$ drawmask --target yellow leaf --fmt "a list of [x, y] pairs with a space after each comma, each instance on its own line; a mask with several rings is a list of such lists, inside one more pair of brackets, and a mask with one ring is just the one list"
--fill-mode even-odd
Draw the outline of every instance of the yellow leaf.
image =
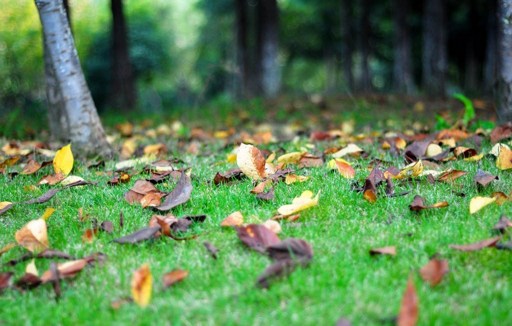
[[363, 151], [361, 148], [354, 144], [349, 144], [344, 148], [337, 152], [333, 154], [332, 155], [333, 158], [340, 158], [347, 155], [354, 155], [356, 156], [362, 153]]
[[74, 161], [73, 154], [71, 150], [71, 144], [68, 144], [57, 151], [54, 158], [53, 163], [54, 170], [56, 174], [62, 174], [67, 176], [71, 171], [73, 167]]
[[482, 153], [480, 154], [469, 157], [462, 159], [465, 161], [473, 162], [478, 161], [479, 161], [483, 158], [484, 154]]
[[429, 157], [433, 157], [442, 153], [442, 149], [439, 145], [435, 144], [431, 143], [433, 144], [429, 144], [426, 151], [426, 156]]
[[394, 178], [397, 179], [402, 179], [408, 177], [416, 177], [421, 176], [424, 169], [423, 163], [420, 159], [418, 162], [414, 162], [408, 165], [401, 170]]
[[149, 303], [151, 298], [152, 288], [152, 276], [148, 264], [144, 264], [137, 270], [133, 274], [131, 284], [131, 289], [132, 297], [135, 303], [142, 307], [146, 307]]
[[236, 163], [237, 157], [236, 153], [229, 153], [231, 154], [227, 154], [226, 159], [227, 162], [230, 163]]
[[47, 207], [45, 211], [41, 217], [41, 219], [45, 220], [45, 221], [49, 219], [49, 218], [55, 211], [55, 209], [51, 207]]
[[320, 191], [314, 198], [312, 191], [304, 191], [300, 197], [293, 198], [292, 204], [282, 206], [278, 209], [278, 213], [284, 216], [287, 216], [306, 209], [317, 205], [319, 197]]
[[501, 170], [505, 170], [512, 169], [512, 150], [502, 147], [497, 158], [496, 162], [496, 166]]
[[310, 177], [306, 176], [302, 176], [293, 174], [287, 174], [285, 178], [285, 182], [287, 185], [298, 182], [304, 182], [308, 180], [309, 180]]
[[76, 182], [81, 182], [85, 181], [84, 179], [78, 176], [72, 175], [71, 175], [62, 180], [60, 184], [63, 186], [67, 186], [71, 184], [78, 183]]
[[45, 220], [40, 218], [29, 222], [23, 227], [15, 233], [15, 238], [19, 245], [23, 246], [23, 247], [32, 252], [38, 252], [48, 248], [49, 244], [47, 234], [47, 229]]
[[470, 202], [470, 214], [473, 214], [480, 210], [484, 207], [496, 201], [496, 197], [484, 197], [479, 196], [472, 198]]
[[297, 164], [300, 160], [306, 153], [304, 152], [293, 152], [285, 154], [277, 158], [277, 162], [279, 163], [288, 164]]
[[256, 147], [242, 143], [239, 148], [237, 155], [237, 164], [241, 171], [248, 177], [254, 180], [260, 180], [266, 177], [267, 173], [265, 170], [265, 160], [261, 152]]
[[35, 259], [31, 259], [33, 260], [26, 266], [25, 271], [27, 274], [31, 274], [37, 276], [39, 275], [38, 271], [35, 265]]

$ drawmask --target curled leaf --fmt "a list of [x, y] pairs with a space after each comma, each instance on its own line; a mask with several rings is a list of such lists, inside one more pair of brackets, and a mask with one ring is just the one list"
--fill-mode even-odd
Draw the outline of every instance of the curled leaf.
[[47, 234], [47, 230], [46, 223], [44, 219], [37, 219], [31, 221], [15, 233], [15, 238], [19, 245], [23, 246], [23, 247], [32, 252], [38, 252], [48, 248], [49, 244]]
[[304, 191], [300, 196], [293, 199], [292, 204], [282, 206], [278, 209], [278, 213], [284, 216], [288, 216], [317, 205], [319, 197], [320, 191], [314, 198], [312, 191]]

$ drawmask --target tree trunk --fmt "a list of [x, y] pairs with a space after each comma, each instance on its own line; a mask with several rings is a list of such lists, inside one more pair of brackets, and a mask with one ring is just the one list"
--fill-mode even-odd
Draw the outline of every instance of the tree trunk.
[[410, 30], [407, 21], [407, 17], [410, 15], [409, 0], [393, 0], [394, 30], [394, 54], [393, 77], [394, 87], [397, 92], [404, 92], [408, 94], [412, 93], [414, 89], [414, 85], [412, 73], [411, 50], [411, 45]]
[[500, 122], [505, 122], [512, 121], [512, 0], [499, 0], [499, 20], [499, 49], [498, 53], [499, 57], [498, 66], [498, 96], [497, 111]]
[[352, 69], [353, 62], [354, 44], [353, 11], [353, 5], [351, 0], [342, 0], [341, 3], [342, 6], [341, 11], [341, 25], [342, 45], [341, 49], [342, 55], [342, 66], [344, 78], [349, 92], [353, 91], [354, 87], [354, 77]]
[[129, 52], [127, 28], [123, 8], [123, 4], [122, 0], [111, 0], [112, 24], [112, 65], [111, 98], [111, 105], [119, 109], [126, 110], [130, 110], [134, 108], [136, 104], [136, 97], [135, 84]]
[[250, 80], [249, 82], [250, 73], [249, 62], [250, 64], [249, 55], [248, 30], [248, 13], [246, 0], [235, 0], [236, 24], [235, 28], [236, 38], [236, 54], [238, 70], [238, 88], [237, 92], [239, 97], [243, 98], [251, 96], [249, 86]]
[[444, 0], [427, 0], [425, 3], [423, 21], [423, 85], [427, 94], [433, 96], [445, 96], [445, 88], [447, 65], [446, 19], [445, 16], [445, 5]]
[[360, 87], [362, 91], [367, 92], [371, 91], [372, 88], [371, 75], [369, 64], [370, 50], [370, 34], [371, 30], [370, 21], [370, 14], [371, 0], [362, 0], [361, 3], [362, 8], [361, 25], [360, 41], [362, 66], [361, 85]]
[[279, 93], [281, 81], [281, 73], [278, 59], [279, 41], [278, 43], [279, 23], [279, 12], [277, 0], [259, 0], [258, 7], [258, 30], [257, 40], [258, 46], [258, 65], [261, 72], [260, 88], [263, 96], [269, 98], [274, 97]]
[[[60, 140], [71, 142], [76, 152], [84, 155], [93, 153], [105, 155], [111, 155], [111, 149], [108, 143], [80, 65], [78, 57], [65, 12], [62, 0], [36, 0], [35, 3], [38, 10], [43, 29], [44, 48], [46, 52], [46, 73], [48, 90], [47, 92], [49, 104], [49, 117], [51, 121], [52, 134]], [[57, 106], [52, 105], [59, 102]]]
[[484, 69], [484, 83], [486, 91], [492, 91], [495, 87], [497, 72], [497, 60], [498, 44], [497, 40], [498, 30], [497, 22], [498, 18], [497, 11], [497, 0], [488, 0], [487, 21], [487, 37], [485, 58]]

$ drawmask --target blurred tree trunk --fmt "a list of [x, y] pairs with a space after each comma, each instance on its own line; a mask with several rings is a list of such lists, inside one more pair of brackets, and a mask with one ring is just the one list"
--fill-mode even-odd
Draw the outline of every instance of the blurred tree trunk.
[[[69, 26], [62, 0], [35, 0], [42, 25], [45, 55], [45, 64], [48, 90], [49, 114], [52, 135], [61, 141], [70, 141], [78, 154], [89, 154], [93, 153], [105, 155], [111, 155], [111, 149], [108, 143], [80, 65], [74, 42]], [[54, 107], [54, 103], [59, 104]]]
[[257, 36], [258, 64], [257, 66], [260, 71], [260, 89], [263, 96], [268, 98], [275, 97], [279, 92], [281, 84], [281, 72], [278, 60], [279, 40], [279, 10], [277, 0], [259, 0], [258, 4], [257, 19]]
[[394, 30], [394, 54], [393, 77], [394, 87], [397, 92], [404, 92], [408, 94], [412, 93], [414, 89], [414, 85], [412, 72], [411, 49], [411, 44], [410, 29], [407, 23], [407, 19], [410, 13], [409, 0], [393, 0]]
[[498, 95], [497, 111], [499, 120], [502, 122], [512, 121], [512, 0], [499, 0], [499, 17], [498, 21], [499, 27], [498, 76]]
[[130, 110], [134, 108], [136, 104], [136, 97], [135, 82], [129, 54], [128, 38], [127, 27], [123, 10], [123, 0], [111, 0], [112, 24], [112, 75], [110, 101], [111, 105], [119, 109], [126, 110]]
[[63, 0], [63, 4], [66, 14], [66, 15], [71, 32], [73, 31], [72, 24], [71, 16], [71, 12], [69, 2], [69, 0]]
[[354, 41], [353, 14], [354, 14], [353, 5], [351, 0], [341, 0], [341, 27], [342, 45], [341, 50], [342, 54], [342, 66], [344, 78], [349, 92], [354, 91], [354, 77], [352, 69], [353, 62], [354, 44], [353, 39]]
[[427, 0], [425, 3], [423, 21], [423, 85], [427, 94], [434, 96], [445, 96], [447, 62], [447, 48], [445, 3], [444, 0]]
[[486, 50], [484, 68], [484, 83], [486, 91], [493, 91], [496, 81], [497, 71], [497, 60], [498, 44], [497, 39], [498, 31], [497, 20], [498, 22], [497, 7], [497, 0], [489, 0], [487, 4], [488, 4], [487, 16], [487, 35]]
[[238, 79], [237, 95], [242, 98], [249, 97], [253, 95], [249, 86], [250, 69], [248, 34], [248, 15], [247, 0], [235, 0], [235, 6], [236, 18], [235, 31], [237, 39], [236, 50], [236, 54], [238, 70]]
[[371, 29], [370, 14], [371, 10], [372, 0], [362, 0], [361, 3], [362, 8], [361, 21], [360, 19], [361, 25], [360, 40], [362, 67], [361, 83], [360, 87], [362, 91], [367, 92], [371, 91], [372, 87], [370, 67], [369, 68], [370, 46], [370, 35]]

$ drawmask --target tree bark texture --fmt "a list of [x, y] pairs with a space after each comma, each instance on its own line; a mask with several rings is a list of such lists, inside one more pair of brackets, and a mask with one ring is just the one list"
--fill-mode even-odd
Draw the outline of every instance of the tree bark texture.
[[433, 96], [445, 96], [445, 89], [447, 66], [447, 49], [445, 0], [429, 0], [425, 2], [423, 21], [423, 85], [427, 94]]
[[134, 108], [136, 104], [136, 97], [135, 82], [131, 63], [129, 53], [128, 37], [127, 26], [123, 9], [123, 0], [111, 0], [112, 24], [112, 55], [111, 62], [112, 66], [111, 97], [111, 105], [116, 108], [123, 110], [130, 110]]
[[[53, 135], [63, 141], [70, 141], [78, 154], [89, 154], [93, 153], [105, 155], [111, 155], [111, 148], [107, 141], [93, 101], [82, 71], [66, 15], [62, 0], [35, 0], [43, 28], [44, 48], [46, 52], [45, 64], [48, 90], [49, 114]], [[53, 103], [59, 103], [55, 107]]]
[[487, 23], [487, 34], [486, 49], [484, 67], [484, 84], [486, 88], [485, 91], [492, 91], [495, 87], [497, 72], [497, 64], [498, 42], [498, 21], [497, 4], [498, 0], [488, 0]]
[[275, 97], [279, 93], [281, 84], [281, 71], [278, 60], [279, 42], [279, 12], [277, 0], [259, 0], [258, 5], [258, 33], [257, 37], [258, 51], [258, 65], [261, 75], [260, 86], [263, 96], [269, 98]]
[[370, 52], [370, 39], [371, 27], [370, 16], [372, 0], [361, 0], [361, 9], [362, 11], [360, 23], [361, 23], [360, 31], [360, 42], [361, 64], [362, 72], [360, 85], [360, 89], [364, 92], [368, 92], [372, 90], [372, 86], [371, 75], [369, 64]]
[[501, 122], [505, 122], [512, 121], [512, 0], [499, 0], [499, 37], [499, 62], [497, 92], [498, 99], [497, 104], [497, 109], [498, 117]]
[[394, 89], [399, 92], [404, 92], [408, 94], [412, 93], [414, 90], [414, 84], [412, 72], [411, 49], [411, 42], [410, 29], [407, 22], [407, 17], [410, 15], [409, 0], [393, 0], [394, 37], [394, 53], [393, 76]]
[[354, 42], [353, 14], [354, 12], [353, 8], [353, 4], [351, 0], [341, 0], [341, 27], [342, 45], [341, 49], [342, 61], [342, 66], [344, 78], [349, 92], [354, 91], [354, 77], [352, 68], [353, 64]]
[[237, 89], [238, 96], [243, 98], [253, 96], [250, 93], [249, 83], [250, 71], [250, 67], [248, 33], [248, 5], [246, 0], [235, 0], [236, 24], [235, 22], [236, 46], [236, 54], [238, 70], [238, 91]]

